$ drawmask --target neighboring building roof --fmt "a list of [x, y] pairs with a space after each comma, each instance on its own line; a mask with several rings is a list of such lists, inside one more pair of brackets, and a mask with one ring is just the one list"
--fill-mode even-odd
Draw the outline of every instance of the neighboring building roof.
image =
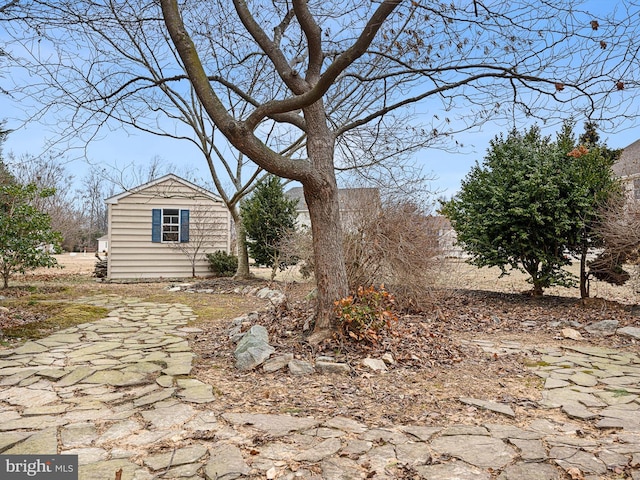
[[613, 172], [618, 176], [623, 177], [640, 174], [640, 140], [638, 140], [623, 149], [622, 153], [618, 161], [612, 167]]
[[297, 210], [306, 210], [306, 201], [305, 203], [303, 188], [301, 187], [293, 187], [285, 192], [285, 196], [289, 199], [298, 201], [297, 206]]
[[[378, 188], [343, 188], [338, 190], [338, 199], [341, 210], [347, 210], [351, 207], [360, 208], [364, 204], [369, 204], [380, 205], [380, 196]], [[303, 187], [293, 187], [284, 193], [289, 199], [298, 200], [298, 211], [303, 211], [308, 210], [304, 197]]]
[[[220, 202], [223, 200], [213, 193], [182, 178], [174, 174], [168, 174], [128, 190], [116, 195], [110, 197], [104, 200], [108, 204], [117, 204], [119, 200], [133, 194], [139, 193], [169, 180], [182, 184], [215, 201]], [[169, 191], [166, 197], [170, 198], [171, 196]]]

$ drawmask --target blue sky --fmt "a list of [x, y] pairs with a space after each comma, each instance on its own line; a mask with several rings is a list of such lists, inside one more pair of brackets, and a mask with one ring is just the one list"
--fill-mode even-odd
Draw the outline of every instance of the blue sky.
[[[105, 133], [102, 139], [92, 142], [87, 148], [85, 161], [78, 159], [78, 152], [71, 152], [64, 155], [69, 159], [67, 170], [79, 179], [90, 169], [88, 162], [108, 168], [147, 164], [153, 157], [160, 157], [166, 162], [178, 165], [186, 164], [190, 170], [197, 170], [205, 181], [209, 178], [207, 168], [201, 154], [189, 142], [166, 139], [135, 131], [126, 132], [118, 129]], [[461, 181], [476, 161], [482, 159], [491, 140], [499, 133], [508, 130], [506, 126], [487, 122], [477, 131], [469, 131], [456, 136], [456, 140], [466, 146], [457, 153], [447, 152], [439, 150], [425, 150], [415, 155], [416, 161], [422, 166], [424, 173], [433, 175], [432, 189], [447, 196], [453, 195], [458, 189]], [[40, 155], [52, 134], [43, 123], [32, 123], [18, 129], [9, 135], [3, 149], [5, 156], [11, 152], [17, 156], [24, 154]], [[640, 139], [640, 129], [635, 121], [621, 124], [615, 132], [602, 133], [601, 137], [612, 148], [622, 148]], [[8, 96], [0, 95], [0, 119], [7, 119], [7, 128], [15, 128], [20, 124], [18, 120], [28, 114]], [[616, 2], [601, 0], [590, 0], [586, 5], [596, 13], [604, 8], [611, 8]], [[581, 133], [583, 120], [578, 119], [577, 132]]]
[[[186, 164], [190, 170], [197, 170], [205, 184], [208, 179], [208, 171], [201, 153], [187, 142], [162, 138], [134, 131], [128, 132], [117, 131], [109, 132], [104, 139], [95, 141], [88, 146], [86, 156], [87, 162], [76, 158], [79, 152], [71, 152], [63, 155], [71, 160], [66, 165], [67, 171], [79, 179], [91, 168], [88, 162], [109, 169], [149, 163], [153, 157], [159, 157], [165, 161], [174, 165]], [[457, 153], [447, 152], [436, 149], [422, 151], [415, 155], [416, 160], [423, 168], [423, 172], [433, 176], [432, 189], [445, 196], [451, 196], [459, 189], [461, 181], [476, 161], [481, 161], [487, 150], [490, 141], [498, 134], [507, 130], [504, 126], [488, 123], [480, 131], [461, 133], [455, 138], [466, 146]], [[11, 152], [17, 156], [27, 153], [37, 156], [45, 147], [47, 139], [52, 134], [41, 124], [29, 124], [9, 134], [3, 148], [4, 156]], [[601, 138], [606, 141], [610, 148], [623, 148], [640, 139], [640, 129], [636, 122], [630, 122], [613, 133], [603, 133]], [[13, 104], [6, 98], [0, 96], [0, 110], [2, 117], [8, 119], [7, 126], [11, 128], [18, 123], [10, 121], [10, 112], [20, 107]], [[582, 123], [575, 126], [578, 133], [582, 132]]]
[[[424, 157], [425, 166], [431, 169], [438, 178], [433, 183], [434, 187], [444, 190], [443, 195], [451, 196], [459, 189], [461, 181], [473, 166], [476, 160], [481, 161], [487, 151], [490, 140], [501, 132], [505, 132], [509, 129], [496, 125], [486, 124], [481, 132], [468, 132], [460, 136], [462, 140], [468, 147], [464, 152], [456, 153], [449, 153], [435, 151], [431, 152], [422, 152], [419, 156]], [[625, 125], [613, 133], [601, 133], [601, 140], [605, 141], [610, 148], [623, 148], [640, 139], [640, 128], [636, 120]], [[577, 124], [575, 130], [578, 135], [583, 132], [583, 122]], [[549, 134], [557, 132], [555, 128], [547, 132]]]

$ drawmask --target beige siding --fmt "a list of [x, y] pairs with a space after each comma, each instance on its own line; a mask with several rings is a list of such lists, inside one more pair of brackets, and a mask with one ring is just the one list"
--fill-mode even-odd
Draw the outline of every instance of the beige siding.
[[[118, 198], [117, 202], [109, 205], [109, 257], [108, 278], [113, 279], [160, 278], [192, 277], [191, 261], [188, 256], [192, 256], [196, 245], [201, 246], [196, 258], [196, 275], [203, 276], [210, 274], [204, 253], [218, 250], [229, 251], [230, 243], [230, 215], [224, 204], [179, 182], [169, 180], [140, 191]], [[152, 243], [152, 210], [164, 208], [188, 209], [190, 213], [189, 227], [190, 231], [189, 244]]]

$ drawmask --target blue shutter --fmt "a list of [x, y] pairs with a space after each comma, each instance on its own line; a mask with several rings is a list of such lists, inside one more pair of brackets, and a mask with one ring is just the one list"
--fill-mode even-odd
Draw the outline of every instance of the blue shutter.
[[180, 210], [180, 243], [189, 243], [189, 210]]
[[152, 209], [152, 243], [161, 243], [162, 231], [162, 209]]

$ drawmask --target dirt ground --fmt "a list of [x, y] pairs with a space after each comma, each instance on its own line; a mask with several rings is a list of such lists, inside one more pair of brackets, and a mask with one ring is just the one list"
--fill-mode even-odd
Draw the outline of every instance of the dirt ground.
[[[530, 288], [521, 274], [500, 278], [497, 269], [478, 270], [464, 263], [453, 262], [442, 268], [440, 284], [450, 287], [433, 295], [433, 308], [424, 314], [403, 316], [392, 334], [373, 347], [358, 346], [337, 339], [315, 348], [304, 341], [303, 326], [310, 312], [293, 304], [273, 315], [266, 315], [255, 321], [268, 328], [271, 342], [279, 353], [293, 353], [296, 358], [312, 361], [319, 355], [329, 355], [352, 366], [351, 375], [314, 375], [298, 377], [284, 372], [266, 373], [261, 371], [239, 372], [233, 366], [233, 344], [229, 341], [226, 324], [199, 322], [205, 332], [193, 340], [199, 356], [197, 376], [215, 386], [220, 396], [213, 408], [220, 411], [249, 411], [317, 416], [344, 415], [378, 426], [402, 423], [430, 425], [475, 424], [498, 422], [524, 426], [539, 417], [567, 420], [560, 412], [538, 409], [543, 383], [529, 368], [537, 362], [536, 347], [555, 346], [576, 342], [562, 337], [561, 330], [572, 322], [587, 323], [614, 318], [622, 325], [638, 325], [634, 307], [637, 296], [631, 287], [614, 287], [595, 281], [590, 288], [593, 298], [581, 302], [577, 289], [551, 288], [542, 299], [521, 294]], [[517, 413], [513, 419], [462, 404], [459, 397], [471, 397], [508, 403]], [[522, 346], [522, 352], [492, 354], [481, 350], [473, 341], [481, 339], [496, 343], [515, 342]], [[591, 337], [582, 329], [585, 339], [582, 343], [639, 351], [638, 344], [617, 337], [605, 339]], [[396, 361], [385, 374], [373, 372], [360, 364], [364, 357], [380, 358], [390, 352]], [[584, 429], [599, 434], [592, 425], [585, 423]], [[307, 292], [303, 285], [298, 285], [299, 293]]]

